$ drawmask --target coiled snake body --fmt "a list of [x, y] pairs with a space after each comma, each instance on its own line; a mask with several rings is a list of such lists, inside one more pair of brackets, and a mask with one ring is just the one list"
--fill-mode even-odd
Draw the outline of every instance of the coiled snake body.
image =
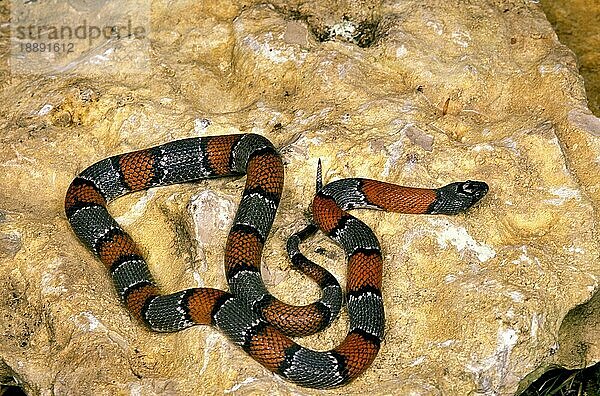
[[[239, 134], [178, 140], [151, 148], [111, 157], [93, 164], [74, 179], [67, 192], [65, 202], [66, 215], [76, 235], [109, 269], [118, 293], [130, 312], [154, 330], [164, 332], [176, 331], [198, 324], [212, 324], [266, 368], [299, 385], [316, 388], [330, 388], [345, 384], [367, 369], [378, 353], [384, 330], [384, 312], [381, 294], [382, 258], [378, 240], [369, 227], [345, 211], [356, 208], [368, 208], [407, 213], [454, 214], [467, 209], [484, 196], [488, 189], [486, 183], [469, 181], [451, 184], [436, 190], [404, 187], [368, 179], [345, 179], [332, 182], [319, 190], [312, 203], [313, 222], [344, 249], [348, 263], [346, 292], [350, 329], [340, 345], [329, 351], [314, 351], [298, 345], [287, 336], [311, 334], [324, 328], [337, 316], [342, 304], [341, 288], [333, 276], [308, 260], [298, 251], [298, 242], [316, 229], [309, 227], [289, 241], [288, 248], [294, 265], [318, 282], [322, 290], [322, 299], [312, 304], [298, 308], [282, 303], [269, 294], [260, 275], [261, 252], [270, 232], [282, 192], [284, 173], [282, 161], [274, 146], [265, 138], [254, 134]], [[230, 292], [207, 288], [193, 288], [166, 295], [161, 294], [139, 250], [128, 234], [118, 225], [106, 208], [107, 203], [132, 191], [214, 177], [245, 175], [246, 183], [227, 241], [225, 256], [225, 269]]]

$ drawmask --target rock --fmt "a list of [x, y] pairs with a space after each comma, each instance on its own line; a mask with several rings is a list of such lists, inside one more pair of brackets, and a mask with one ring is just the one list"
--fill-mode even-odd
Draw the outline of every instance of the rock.
[[600, 54], [594, 50], [596, 41], [600, 32], [600, 25], [594, 22], [600, 14], [600, 4], [591, 4], [583, 0], [571, 1], [566, 8], [565, 3], [557, 0], [541, 1], [544, 12], [555, 29], [561, 42], [573, 50], [577, 56], [580, 73], [585, 81], [586, 92], [588, 107], [596, 116], [600, 115], [600, 79], [598, 79], [598, 73], [600, 62]]
[[[442, 394], [512, 395], [529, 373], [555, 363], [576, 366], [600, 360], [598, 349], [590, 346], [599, 326], [590, 319], [585, 335], [579, 335], [583, 318], [567, 314], [591, 298], [598, 288], [598, 243], [595, 230], [600, 199], [600, 133], [597, 119], [589, 113], [573, 53], [559, 42], [536, 2], [490, 2], [424, 4], [415, 1], [318, 3], [154, 2], [152, 9], [150, 68], [146, 73], [89, 76], [90, 60], [83, 55], [73, 75], [35, 76], [14, 74], [2, 92], [0, 171], [0, 377], [14, 377], [31, 394], [116, 394], [321, 394], [291, 385], [269, 373], [211, 327], [198, 327], [173, 334], [154, 334], [133, 319], [119, 302], [105, 268], [74, 237], [62, 209], [65, 191], [73, 177], [88, 165], [107, 156], [190, 136], [253, 132], [269, 137], [283, 154], [287, 173], [282, 203], [265, 250], [263, 275], [275, 296], [297, 305], [315, 300], [319, 290], [304, 277], [291, 271], [284, 251], [285, 239], [305, 223], [305, 214], [312, 197], [317, 158], [323, 161], [325, 182], [348, 177], [368, 177], [416, 187], [437, 187], [456, 180], [484, 180], [491, 186], [487, 197], [467, 214], [452, 217], [413, 216], [367, 211], [357, 213], [378, 235], [385, 257], [383, 293], [387, 319], [385, 341], [375, 363], [353, 383], [330, 394]], [[226, 287], [222, 266], [224, 242], [245, 180], [240, 178], [210, 180], [134, 193], [111, 204], [110, 209], [142, 247], [155, 276], [166, 293], [195, 286]], [[321, 234], [302, 245], [305, 252], [345, 282], [345, 266], [341, 249]], [[321, 351], [336, 346], [345, 334], [348, 319], [343, 315], [330, 329], [298, 342]], [[572, 352], [588, 345], [575, 361]]]

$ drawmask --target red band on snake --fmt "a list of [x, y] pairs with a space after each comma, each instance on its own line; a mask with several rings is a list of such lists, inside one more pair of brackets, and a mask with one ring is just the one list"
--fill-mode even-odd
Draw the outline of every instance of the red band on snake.
[[[154, 331], [178, 331], [197, 324], [212, 324], [265, 367], [290, 381], [306, 387], [329, 388], [346, 384], [366, 370], [377, 355], [384, 331], [384, 314], [381, 294], [382, 262], [381, 250], [377, 239], [369, 227], [345, 211], [359, 207], [407, 213], [434, 214], [453, 214], [466, 210], [485, 195], [488, 189], [486, 183], [470, 181], [450, 184], [438, 189], [417, 189], [366, 179], [342, 179], [320, 188], [312, 203], [313, 222], [344, 249], [348, 263], [346, 294], [350, 327], [346, 337], [339, 346], [329, 351], [314, 351], [298, 345], [287, 336], [311, 334], [327, 326], [338, 314], [342, 304], [342, 292], [338, 283], [330, 273], [305, 258], [298, 249], [298, 244], [317, 229], [311, 225], [288, 240], [288, 251], [294, 266], [316, 281], [322, 289], [322, 298], [313, 304], [297, 307], [282, 303], [269, 294], [260, 275], [261, 254], [273, 223], [283, 188], [284, 168], [280, 157], [273, 145], [266, 138], [253, 134], [183, 139], [147, 149], [110, 157], [90, 166], [74, 179], [66, 194], [65, 211], [75, 234], [109, 269], [118, 293], [129, 310]], [[229, 292], [208, 288], [193, 288], [170, 294], [161, 294], [136, 244], [109, 214], [106, 204], [125, 194], [149, 188], [215, 177], [240, 176], [246, 174], [246, 184], [228, 237], [225, 254], [225, 270], [229, 285]]]

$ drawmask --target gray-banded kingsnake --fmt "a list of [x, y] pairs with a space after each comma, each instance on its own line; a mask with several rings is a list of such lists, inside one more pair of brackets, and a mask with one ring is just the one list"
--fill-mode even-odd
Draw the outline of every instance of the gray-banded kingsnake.
[[[107, 158], [88, 167], [73, 180], [66, 195], [65, 204], [66, 215], [76, 235], [109, 269], [118, 293], [131, 313], [155, 331], [173, 332], [198, 324], [212, 324], [267, 369], [301, 386], [316, 388], [332, 388], [348, 383], [367, 369], [378, 353], [384, 330], [384, 312], [381, 293], [382, 255], [377, 238], [368, 226], [345, 211], [352, 209], [365, 208], [416, 214], [456, 214], [469, 208], [487, 193], [488, 187], [484, 182], [470, 181], [453, 183], [438, 189], [404, 187], [374, 180], [353, 178], [338, 180], [319, 188], [312, 204], [313, 225], [288, 240], [288, 251], [295, 267], [317, 281], [323, 292], [321, 300], [303, 307], [295, 307], [282, 303], [270, 295], [261, 278], [260, 270], [262, 249], [271, 229], [283, 188], [284, 167], [277, 150], [266, 138], [255, 134], [240, 134], [176, 140], [159, 146]], [[133, 241], [108, 212], [106, 204], [127, 193], [155, 187], [216, 177], [239, 176], [246, 174], [246, 184], [228, 237], [225, 254], [225, 269], [230, 292], [208, 288], [193, 288], [166, 295], [161, 294], [139, 250]], [[312, 334], [324, 328], [336, 317], [342, 307], [342, 291], [336, 280], [329, 272], [307, 260], [299, 251], [298, 243], [315, 231], [317, 226], [343, 248], [348, 264], [346, 291], [349, 331], [340, 345], [330, 351], [314, 351], [299, 345], [288, 336]]]

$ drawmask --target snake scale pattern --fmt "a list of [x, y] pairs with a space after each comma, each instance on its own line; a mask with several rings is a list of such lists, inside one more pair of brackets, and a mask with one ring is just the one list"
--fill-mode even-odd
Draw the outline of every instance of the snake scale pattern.
[[[80, 173], [69, 186], [65, 200], [66, 215], [76, 235], [106, 266], [111, 275], [118, 294], [131, 313], [154, 331], [173, 332], [195, 325], [213, 325], [267, 369], [298, 385], [314, 388], [330, 388], [344, 385], [364, 372], [377, 356], [384, 333], [384, 312], [381, 292], [382, 272], [382, 254], [377, 238], [368, 226], [347, 212], [352, 209], [365, 208], [415, 214], [456, 214], [469, 208], [487, 193], [489, 187], [483, 182], [470, 181], [453, 183], [438, 189], [427, 189], [404, 187], [368, 179], [341, 179], [319, 188], [312, 203], [313, 224], [290, 238], [287, 247], [293, 266], [315, 280], [322, 289], [321, 298], [313, 304], [295, 307], [273, 298], [264, 285], [260, 272], [262, 249], [269, 235], [282, 193], [284, 169], [280, 155], [269, 140], [257, 134], [239, 134], [177, 140], [159, 146], [115, 156], [97, 162]], [[125, 194], [149, 188], [210, 178], [245, 175], [246, 181], [240, 203], [228, 236], [225, 253], [225, 270], [230, 292], [209, 288], [194, 288], [162, 295], [139, 249], [129, 235], [120, 227], [107, 210], [107, 203]], [[347, 336], [336, 348], [328, 351], [314, 351], [299, 345], [289, 337], [312, 334], [326, 327], [338, 314], [343, 304], [342, 289], [333, 275], [304, 257], [298, 247], [299, 243], [319, 228], [343, 248], [348, 264], [346, 297], [349, 325]]]

